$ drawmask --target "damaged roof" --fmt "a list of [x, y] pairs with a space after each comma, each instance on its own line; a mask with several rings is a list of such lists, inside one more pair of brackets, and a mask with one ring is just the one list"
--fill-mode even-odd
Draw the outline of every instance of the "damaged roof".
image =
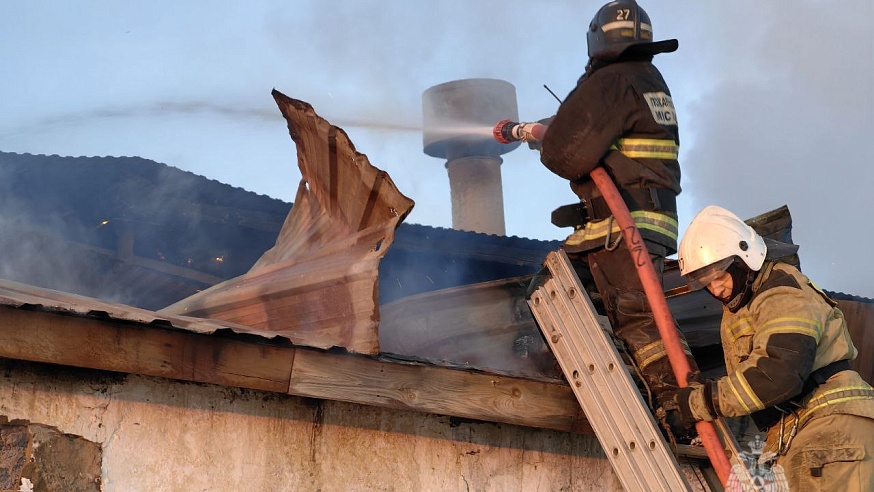
[[[9, 247], [0, 284], [0, 356], [220, 384], [563, 430], [585, 430], [586, 424], [543, 341], [523, 298], [528, 280], [557, 242], [479, 234], [400, 223], [414, 204], [357, 151], [343, 131], [319, 117], [310, 105], [275, 92], [274, 96], [290, 127], [303, 177], [294, 206], [197, 177], [176, 180], [181, 171], [138, 158], [122, 165], [114, 158], [64, 158], [0, 153], [0, 174], [16, 184], [3, 193], [3, 244]], [[702, 292], [669, 298], [670, 307], [701, 365], [717, 369], [721, 362], [717, 327], [722, 308]], [[855, 365], [869, 381], [874, 377], [874, 339], [865, 328], [874, 315], [871, 301], [840, 298], [861, 354]], [[681, 284], [675, 264], [669, 262], [665, 280], [668, 290]], [[34, 268], [44, 259], [57, 270]], [[778, 214], [761, 225], [773, 224], [785, 217]], [[770, 232], [788, 232], [791, 221]], [[78, 183], [77, 193], [67, 193], [69, 183]], [[21, 261], [37, 251], [36, 262]]]

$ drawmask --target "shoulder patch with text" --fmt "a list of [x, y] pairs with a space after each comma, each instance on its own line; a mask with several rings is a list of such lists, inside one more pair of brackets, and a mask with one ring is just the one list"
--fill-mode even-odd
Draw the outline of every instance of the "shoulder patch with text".
[[654, 119], [658, 124], [667, 126], [672, 125], [678, 125], [674, 105], [671, 96], [663, 92], [647, 92], [642, 95], [650, 109]]

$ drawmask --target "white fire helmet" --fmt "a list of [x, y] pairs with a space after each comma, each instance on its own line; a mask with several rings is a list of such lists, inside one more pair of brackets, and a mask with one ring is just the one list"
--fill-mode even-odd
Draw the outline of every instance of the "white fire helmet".
[[681, 275], [687, 279], [690, 289], [697, 290], [707, 286], [713, 279], [726, 270], [737, 256], [753, 271], [758, 271], [762, 266], [766, 257], [767, 249], [764, 239], [732, 212], [720, 207], [712, 205], [700, 211], [694, 218], [688, 227], [679, 246], [678, 258]]

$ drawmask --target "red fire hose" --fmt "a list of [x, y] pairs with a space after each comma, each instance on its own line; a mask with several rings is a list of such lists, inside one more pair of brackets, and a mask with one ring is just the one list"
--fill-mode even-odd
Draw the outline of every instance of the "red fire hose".
[[[633, 259], [647, 298], [653, 312], [657, 327], [664, 344], [672, 369], [680, 387], [688, 386], [687, 376], [690, 371], [690, 365], [681, 343], [679, 334], [663, 293], [663, 289], [644, 243], [625, 203], [615, 185], [605, 169], [598, 167], [589, 174], [608, 205], [612, 214], [622, 231], [624, 241]], [[696, 423], [696, 429], [714, 469], [723, 485], [727, 484], [731, 471], [731, 465], [720, 440], [716, 428], [712, 422], [700, 421]]]
[[[589, 174], [604, 198], [612, 214], [622, 231], [624, 241], [633, 259], [646, 296], [653, 312], [657, 328], [665, 346], [670, 364], [680, 387], [688, 386], [687, 376], [690, 371], [690, 364], [681, 343], [679, 333], [663, 292], [663, 288], [651, 260], [647, 249], [624, 201], [612, 180], [604, 168], [598, 167]], [[726, 485], [731, 473], [731, 465], [713, 422], [699, 421], [696, 425], [696, 429], [714, 469], [722, 484]], [[518, 123], [508, 120], [503, 120], [493, 127], [493, 137], [500, 142], [507, 143], [515, 141], [541, 140], [546, 132], [547, 126], [539, 123]]]

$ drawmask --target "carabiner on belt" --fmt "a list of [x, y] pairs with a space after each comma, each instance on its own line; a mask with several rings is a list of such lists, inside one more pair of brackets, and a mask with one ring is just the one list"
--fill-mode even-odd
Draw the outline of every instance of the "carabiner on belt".
[[608, 219], [606, 236], [605, 237], [605, 244], [604, 246], [607, 251], [614, 251], [619, 245], [622, 240], [623, 236], [621, 230], [615, 242], [611, 243], [611, 239], [613, 223], [614, 218], [611, 214]]
[[781, 413], [779, 438], [777, 454], [783, 456], [788, 452], [788, 451], [792, 441], [797, 433], [800, 418], [798, 414], [794, 409], [791, 412], [793, 419], [792, 425], [787, 438], [784, 445], [785, 422], [786, 412]]

